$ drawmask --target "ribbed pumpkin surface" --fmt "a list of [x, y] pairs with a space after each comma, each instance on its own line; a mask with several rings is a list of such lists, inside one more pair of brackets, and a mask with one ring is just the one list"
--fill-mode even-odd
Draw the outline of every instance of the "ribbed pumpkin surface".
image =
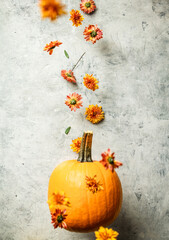
[[[71, 231], [80, 232], [88, 232], [96, 230], [100, 226], [107, 226], [111, 224], [116, 218], [119, 214], [122, 202], [122, 190], [120, 181], [115, 171], [113, 173], [109, 170], [110, 169], [106, 170], [101, 163], [96, 161], [90, 162], [77, 162], [77, 160], [68, 160], [70, 161], [65, 161], [57, 166], [53, 172], [50, 178], [48, 192], [48, 198], [55, 192], [60, 191], [64, 191], [67, 197], [69, 198], [71, 205], [70, 207], [64, 206], [57, 206], [61, 209], [66, 209], [66, 213], [68, 215], [65, 221], [67, 225], [67, 230]], [[88, 190], [86, 186], [86, 176], [90, 177], [94, 177], [96, 174], [96, 180], [101, 182], [104, 189], [95, 193]]]

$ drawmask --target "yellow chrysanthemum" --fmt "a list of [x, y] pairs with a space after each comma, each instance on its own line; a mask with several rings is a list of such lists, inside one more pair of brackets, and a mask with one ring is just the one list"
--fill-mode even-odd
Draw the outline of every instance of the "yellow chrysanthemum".
[[65, 5], [60, 2], [62, 1], [58, 0], [40, 0], [39, 6], [40, 6], [42, 18], [50, 18], [52, 21], [56, 19], [57, 17], [67, 13], [65, 10]]
[[116, 240], [118, 235], [119, 235], [118, 232], [115, 231], [111, 229], [105, 228], [101, 226], [98, 231], [95, 232], [96, 240]]
[[74, 24], [72, 25], [77, 27], [81, 25], [83, 20], [84, 20], [84, 19], [79, 10], [76, 10], [72, 9], [70, 13], [70, 17], [69, 21], [70, 19], [73, 23]]
[[86, 110], [85, 114], [86, 116], [87, 114], [86, 119], [95, 124], [95, 123], [99, 123], [100, 121], [104, 119], [104, 112], [102, 111], [102, 107], [97, 105], [93, 106], [95, 105], [89, 105], [88, 109], [87, 107]]
[[94, 91], [100, 87], [97, 85], [98, 81], [94, 76], [93, 78], [93, 74], [89, 75], [90, 74], [85, 74], [85, 77], [83, 78], [84, 80], [84, 82], [83, 82], [86, 87], [87, 88]]
[[72, 150], [77, 153], [81, 152], [80, 151], [80, 149], [82, 138], [83, 137], [79, 137], [76, 139], [72, 140], [72, 144], [70, 145]]
[[61, 205], [70, 206], [70, 203], [68, 198], [66, 197], [64, 192], [62, 191], [58, 192], [56, 192], [52, 194], [47, 203], [48, 203], [50, 211], [53, 212], [57, 209], [58, 205]]

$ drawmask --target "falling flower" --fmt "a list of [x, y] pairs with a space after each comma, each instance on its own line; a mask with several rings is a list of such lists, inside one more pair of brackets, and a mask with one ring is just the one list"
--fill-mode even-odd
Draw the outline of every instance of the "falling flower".
[[83, 33], [83, 35], [85, 35], [86, 42], [87, 41], [91, 41], [93, 44], [97, 42], [96, 41], [102, 38], [103, 38], [103, 34], [102, 30], [97, 27], [97, 25], [88, 25], [90, 26], [86, 27]]
[[107, 151], [101, 154], [102, 158], [102, 160], [100, 160], [100, 164], [101, 162], [105, 168], [106, 169], [110, 169], [113, 173], [114, 169], [115, 168], [119, 168], [117, 167], [124, 165], [120, 162], [115, 160], [115, 155], [114, 151], [112, 154], [110, 149], [109, 148]]
[[100, 121], [104, 119], [104, 112], [102, 111], [102, 107], [97, 105], [93, 106], [95, 105], [89, 105], [88, 109], [87, 107], [86, 110], [85, 115], [87, 115], [86, 119], [95, 124], [95, 123], [99, 123]]
[[62, 43], [63, 42], [56, 41], [52, 42], [52, 40], [48, 45], [47, 43], [44, 49], [44, 51], [45, 51], [49, 52], [50, 56], [53, 52], [53, 50], [55, 47], [59, 47]]
[[61, 72], [61, 76], [68, 81], [74, 83], [76, 83], [76, 80], [74, 74], [71, 70], [67, 71], [66, 70], [62, 70]]
[[119, 235], [118, 232], [115, 231], [111, 229], [105, 228], [101, 226], [98, 231], [95, 231], [96, 240], [116, 240], [118, 235]]
[[81, 152], [80, 151], [80, 149], [82, 138], [83, 137], [79, 137], [76, 139], [72, 140], [72, 144], [70, 145], [72, 150], [77, 153]]
[[105, 189], [101, 186], [103, 185], [99, 182], [101, 181], [96, 181], [96, 174], [93, 178], [91, 177], [86, 176], [86, 187], [93, 193], [95, 193], [99, 191]]
[[82, 99], [81, 95], [78, 94], [74, 92], [75, 93], [71, 94], [68, 95], [66, 101], [65, 99], [65, 104], [70, 107], [72, 112], [72, 110], [76, 111], [76, 109], [82, 107], [82, 102], [81, 98]]
[[83, 82], [85, 86], [89, 89], [93, 90], [94, 91], [100, 87], [97, 85], [98, 81], [95, 77], [94, 78], [92, 73], [92, 75], [86, 74], [84, 78], [83, 77], [84, 81], [85, 82]]
[[66, 220], [67, 214], [65, 214], [66, 210], [65, 208], [63, 211], [60, 209], [56, 209], [54, 213], [51, 213], [51, 218], [52, 222], [51, 223], [53, 224], [54, 228], [60, 227], [61, 228], [65, 228], [66, 230], [67, 226], [65, 222], [64, 223], [65, 218]]
[[84, 20], [83, 16], [81, 15], [79, 10], [76, 10], [72, 9], [70, 13], [70, 17], [69, 21], [70, 19], [73, 23], [74, 24], [72, 25], [77, 27], [81, 25], [83, 20]]
[[57, 207], [57, 205], [61, 205], [70, 206], [70, 203], [68, 198], [66, 197], [64, 192], [62, 191], [58, 192], [56, 192], [51, 195], [48, 201], [49, 208], [51, 212], [54, 212]]
[[92, 0], [81, 0], [80, 7], [82, 11], [89, 14], [89, 13], [93, 12], [96, 8], [95, 2]]
[[49, 18], [53, 21], [54, 20], [59, 16], [64, 15], [62, 14], [66, 14], [65, 7], [65, 5], [60, 2], [62, 1], [58, 0], [40, 0], [39, 6], [40, 6], [42, 18]]

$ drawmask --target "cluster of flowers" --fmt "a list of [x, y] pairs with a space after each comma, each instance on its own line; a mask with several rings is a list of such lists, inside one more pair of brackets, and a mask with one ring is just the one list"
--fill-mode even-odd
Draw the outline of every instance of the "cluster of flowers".
[[[104, 112], [102, 111], [102, 107], [97, 105], [89, 105], [85, 112], [86, 118], [86, 119], [95, 124], [95, 123], [99, 123], [100, 121], [104, 119]], [[83, 106], [82, 103], [82, 96], [79, 94], [74, 92], [74, 93], [67, 95], [67, 97], [65, 101], [65, 103], [71, 110], [72, 111], [76, 111], [76, 109], [78, 109]], [[98, 84], [98, 80], [92, 75], [94, 74], [88, 75], [90, 74], [85, 74], [83, 81], [85, 87], [93, 91], [97, 90], [99, 88]], [[61, 72], [61, 76], [66, 80], [69, 82], [76, 84], [76, 79], [72, 70], [66, 71], [68, 70], [62, 70]], [[50, 56], [52, 54], [55, 47], [59, 47], [62, 43], [63, 42], [55, 41], [51, 42], [44, 47], [44, 51], [45, 51], [49, 52]]]
[[[53, 21], [54, 20], [58, 17], [62, 15], [67, 13], [65, 9], [65, 5], [60, 2], [60, 0], [40, 0], [40, 1], [39, 5], [41, 10], [42, 18], [49, 18]], [[103, 33], [102, 30], [97, 27], [97, 25], [89, 25], [89, 26], [85, 28], [83, 34], [86, 41], [90, 41], [94, 44], [95, 42], [103, 37]], [[81, 0], [80, 7], [81, 11], [88, 14], [92, 13], [96, 8], [95, 2], [92, 0]], [[70, 13], [70, 20], [72, 21], [73, 25], [74, 26], [78, 27], [78, 26], [82, 25], [82, 22], [84, 19], [82, 15], [79, 10], [76, 10], [72, 9]]]
[[[69, 200], [63, 191], [59, 191], [61, 192], [56, 192], [52, 194], [48, 201], [49, 208], [51, 213], [51, 217], [52, 223], [54, 228], [60, 227], [61, 228], [67, 229], [66, 219], [68, 215], [66, 213], [66, 209], [64, 208], [71, 206]], [[116, 240], [116, 238], [119, 234], [115, 231], [111, 229], [105, 228], [101, 226], [98, 231], [95, 231], [96, 240], [100, 240], [107, 239]], [[95, 185], [94, 179], [95, 181], [96, 176], [93, 177], [95, 178], [92, 178], [86, 177], [86, 185], [90, 191], [91, 191], [94, 193], [103, 189], [103, 187], [99, 183], [98, 181], [98, 186], [97, 188], [91, 187]]]

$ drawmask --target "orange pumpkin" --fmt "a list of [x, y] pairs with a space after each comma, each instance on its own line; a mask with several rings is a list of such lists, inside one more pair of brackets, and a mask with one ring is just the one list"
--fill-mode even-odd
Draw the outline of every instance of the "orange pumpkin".
[[[106, 170], [100, 162], [96, 161], [92, 161], [91, 154], [92, 139], [93, 133], [88, 131], [83, 134], [78, 160], [71, 160], [65, 161], [58, 165], [53, 172], [51, 176], [49, 181], [48, 196], [48, 201], [54, 192], [63, 191], [70, 202], [70, 206], [57, 205], [57, 207], [62, 210], [66, 209], [67, 216], [65, 220], [67, 226], [67, 230], [77, 232], [86, 232], [95, 231], [100, 225], [105, 227], [111, 224], [115, 220], [119, 213], [121, 208], [122, 202], [122, 189], [120, 181], [118, 176], [116, 172], [113, 172], [108, 169]], [[87, 182], [90, 178], [97, 180], [94, 182], [99, 184], [100, 188], [92, 188], [88, 187]], [[90, 180], [88, 183], [90, 184]]]

